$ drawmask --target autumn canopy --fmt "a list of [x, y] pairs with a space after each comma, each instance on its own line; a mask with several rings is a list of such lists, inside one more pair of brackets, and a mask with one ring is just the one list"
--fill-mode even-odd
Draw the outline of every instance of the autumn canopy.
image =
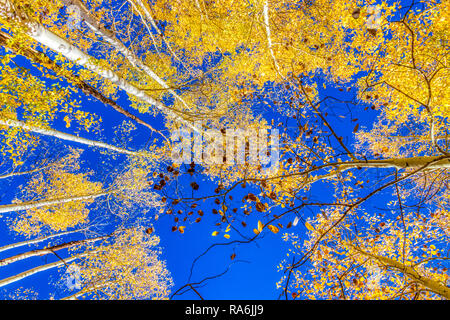
[[[244, 279], [257, 278], [258, 283], [272, 279], [272, 273], [258, 274], [264, 267], [253, 261], [255, 273], [243, 271], [243, 265], [252, 263], [247, 250], [260, 250], [256, 260], [268, 262], [277, 280], [267, 283], [268, 293], [250, 287], [225, 292], [222, 298], [343, 299], [449, 299], [450, 178], [450, 138], [449, 1], [281, 0], [0, 0], [0, 290], [3, 299], [178, 299], [214, 299], [223, 275], [236, 287]], [[193, 255], [181, 248], [191, 244]], [[282, 254], [275, 263], [270, 258]]]

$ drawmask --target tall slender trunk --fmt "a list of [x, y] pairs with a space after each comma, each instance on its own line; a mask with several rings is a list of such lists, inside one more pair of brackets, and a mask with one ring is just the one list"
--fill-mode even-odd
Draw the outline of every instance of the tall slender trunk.
[[107, 287], [107, 284], [97, 285], [99, 284], [90, 284], [90, 285], [73, 294], [60, 299], [61, 300], [78, 300], [76, 299], [84, 295], [97, 290], [103, 288]]
[[0, 267], [8, 265], [12, 263], [26, 259], [31, 257], [47, 255], [63, 249], [70, 248], [80, 244], [90, 243], [99, 241], [108, 238], [112, 235], [108, 235], [106, 236], [101, 236], [89, 239], [77, 240], [57, 245], [42, 249], [33, 250], [19, 254], [0, 260]]
[[148, 20], [157, 33], [163, 40], [172, 56], [181, 63], [181, 64], [191, 75], [195, 77], [196, 75], [178, 56], [175, 52], [170, 44], [155, 22], [151, 14], [145, 5], [141, 0], [127, 0], [138, 12], [147, 28], [150, 35], [152, 34], [152, 30], [148, 26], [145, 20], [146, 19]]
[[[72, 83], [78, 87], [84, 94], [89, 95], [95, 98], [99, 101], [110, 106], [115, 110], [125, 116], [157, 133], [161, 134], [158, 130], [154, 129], [151, 125], [145, 122], [136, 116], [124, 109], [113, 100], [105, 96], [96, 89], [85, 82], [79, 79], [79, 77], [71, 73], [65, 74], [61, 72], [63, 69], [46, 55], [31, 48], [22, 48], [19, 54], [22, 54], [29, 59], [34, 62], [42, 65], [58, 74], [62, 74], [65, 79], [70, 83]], [[7, 45], [7, 40], [12, 37], [6, 33], [0, 31], [0, 45], [5, 46]], [[16, 52], [15, 48], [8, 47], [9, 50]]]
[[[114, 71], [104, 68], [92, 63], [95, 59], [56, 34], [46, 28], [40, 24], [33, 22], [25, 21], [29, 36], [42, 45], [62, 55], [68, 59], [86, 68], [112, 83], [116, 85], [121, 89], [145, 103], [151, 104], [163, 112], [167, 112], [167, 115], [185, 126], [190, 128], [196, 132], [200, 133], [197, 127], [192, 123], [178, 114], [171, 108], [166, 106], [152, 97], [148, 95], [142, 90], [136, 87], [124, 79], [119, 77]], [[7, 18], [14, 19], [14, 16], [11, 12], [11, 7], [8, 0], [0, 0], [0, 14]]]
[[351, 169], [372, 168], [385, 168], [408, 169], [406, 168], [418, 169], [426, 166], [426, 169], [445, 169], [450, 168], [450, 156], [420, 156], [416, 157], [397, 158], [361, 161], [353, 161], [340, 164], [335, 166], [336, 170], [323, 175], [312, 176], [308, 178], [308, 183], [314, 182], [335, 177], [339, 174]]
[[64, 265], [73, 261], [86, 255], [86, 254], [83, 255], [73, 256], [63, 260], [61, 260], [51, 263], [36, 267], [23, 272], [4, 279], [0, 280], [0, 287], [2, 287], [18, 281], [35, 274], [41, 272], [57, 267]]
[[399, 169], [416, 168], [416, 169], [424, 166], [428, 164], [427, 168], [429, 169], [450, 168], [450, 156], [419, 156], [415, 157], [395, 158], [375, 160], [359, 161], [355, 161], [348, 163], [343, 164], [339, 166], [340, 169], [355, 168], [395, 168]]
[[128, 150], [111, 145], [101, 142], [88, 139], [65, 133], [52, 129], [46, 129], [28, 125], [25, 122], [17, 120], [5, 119], [0, 118], [0, 125], [4, 125], [4, 126], [21, 128], [24, 130], [29, 131], [40, 134], [55, 137], [64, 140], [87, 145], [95, 147], [98, 147], [114, 151], [120, 153], [131, 155], [139, 155], [139, 152], [130, 151]]
[[[429, 136], [423, 135], [424, 136], [418, 135], [410, 135], [398, 136], [390, 134], [389, 135], [375, 134], [371, 134], [372, 137], [375, 137], [383, 139], [391, 139], [401, 141], [406, 140], [406, 142], [422, 142], [427, 141], [429, 140]], [[445, 140], [450, 138], [450, 137], [446, 136], [435, 136], [436, 141], [437, 140]]]
[[1, 252], [5, 251], [24, 246], [39, 243], [53, 238], [82, 231], [86, 229], [77, 229], [79, 230], [74, 230], [70, 231], [62, 232], [39, 238], [15, 243], [7, 245], [0, 247], [0, 252]]
[[104, 39], [108, 43], [112, 46], [117, 50], [122, 53], [125, 58], [134, 66], [139, 68], [142, 70], [164, 88], [168, 89], [170, 87], [158, 76], [138, 58], [115, 36], [114, 32], [106, 28], [99, 23], [96, 18], [92, 16], [88, 10], [80, 0], [61, 0], [68, 6], [74, 6], [78, 8], [81, 16], [83, 20], [92, 31]]
[[64, 39], [60, 37], [40, 24], [34, 23], [30, 25], [29, 36], [41, 44], [61, 54], [69, 60], [74, 62], [86, 68], [107, 80], [116, 85], [121, 89], [145, 103], [151, 104], [163, 112], [166, 112], [171, 117], [197, 132], [197, 128], [191, 123], [179, 115], [175, 113], [173, 109], [166, 106], [147, 94], [142, 90], [136, 87], [124, 79], [120, 77], [114, 72], [112, 70], [103, 68], [91, 62], [95, 59], [82, 51]]
[[447, 299], [450, 299], [450, 288], [432, 279], [425, 277], [421, 275], [413, 268], [390, 258], [366, 252], [352, 245], [350, 246], [361, 254], [379, 262], [384, 265], [391, 267], [404, 274], [412, 280], [422, 285], [431, 291]]
[[31, 174], [37, 172], [38, 172], [45, 169], [47, 167], [40, 167], [42, 168], [38, 168], [26, 171], [18, 172], [11, 172], [11, 173], [0, 176], [0, 180], [23, 175]]
[[113, 31], [110, 30], [101, 25], [89, 12], [82, 2], [83, 1], [77, 0], [62, 0], [67, 5], [73, 5], [79, 8], [81, 16], [90, 29], [95, 33], [101, 37], [112, 46], [117, 50], [122, 53], [127, 60], [134, 66], [140, 69], [151, 78], [165, 89], [166, 89], [187, 108], [189, 109], [189, 107], [183, 99], [172, 89], [168, 86], [166, 82], [162, 79], [154, 72], [140, 59], [133, 54], [116, 36]]
[[81, 196], [76, 196], [49, 200], [35, 201], [25, 202], [14, 204], [0, 205], [0, 213], [4, 213], [9, 212], [26, 210], [38, 208], [46, 206], [57, 205], [70, 202], [77, 201], [90, 200], [105, 196], [113, 193], [115, 191], [109, 191], [107, 192], [101, 192], [93, 194]]
[[273, 60], [274, 65], [277, 72], [281, 77], [283, 77], [281, 73], [276, 59], [274, 54], [271, 36], [270, 22], [269, 19], [269, 10], [268, 1], [266, 0], [263, 7], [264, 24], [265, 24], [266, 33], [269, 51]]
[[419, 157], [395, 158], [374, 160], [345, 162], [339, 165], [335, 165], [336, 170], [327, 174], [311, 177], [312, 181], [316, 181], [334, 177], [338, 174], [351, 169], [374, 168], [384, 168], [407, 169], [409, 168], [414, 169], [418, 169], [426, 166], [426, 169], [446, 169], [450, 168], [450, 156], [421, 156]]

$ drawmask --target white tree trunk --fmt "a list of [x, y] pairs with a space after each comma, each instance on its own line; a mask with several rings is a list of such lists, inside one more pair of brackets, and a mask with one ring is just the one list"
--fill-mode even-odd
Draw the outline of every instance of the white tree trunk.
[[273, 51], [273, 47], [272, 43], [269, 16], [269, 10], [268, 1], [266, 0], [263, 7], [264, 24], [265, 24], [266, 33], [268, 44], [268, 48], [274, 63], [274, 65], [279, 75], [282, 76], [276, 59]]
[[424, 166], [428, 164], [427, 169], [437, 169], [450, 168], [450, 157], [434, 156], [419, 156], [415, 157], [401, 158], [383, 159], [377, 160], [359, 161], [355, 161], [351, 163], [347, 164], [343, 164], [340, 168], [354, 168], [358, 167], [371, 168], [395, 168], [400, 169], [413, 168], [417, 169]]
[[39, 249], [33, 250], [19, 254], [0, 260], [0, 267], [8, 265], [12, 263], [26, 259], [32, 257], [38, 256], [42, 256], [53, 253], [60, 250], [72, 247], [76, 245], [88, 243], [96, 242], [100, 240], [106, 239], [111, 236], [100, 236], [95, 238], [78, 240], [73, 241], [53, 246], [43, 249]]
[[377, 261], [379, 263], [393, 268], [402, 273], [408, 277], [412, 280], [422, 285], [431, 291], [437, 294], [446, 298], [446, 299], [450, 299], [450, 288], [432, 279], [422, 276], [413, 268], [388, 257], [381, 256], [364, 251], [350, 244], [353, 249], [367, 257]]
[[[49, 48], [56, 52], [61, 54], [69, 60], [74, 62], [90, 70], [100, 76], [116, 85], [121, 89], [145, 103], [151, 104], [163, 112], [166, 111], [168, 115], [174, 120], [190, 128], [194, 131], [200, 133], [194, 125], [176, 113], [170, 108], [148, 95], [143, 91], [121, 78], [111, 70], [102, 68], [91, 62], [96, 60], [64, 39], [60, 37], [40, 24], [32, 22], [27, 22], [28, 32], [29, 36], [44, 46]], [[0, 15], [6, 18], [15, 19], [11, 11], [11, 6], [8, 0], [0, 0]]]
[[117, 50], [123, 54], [124, 56], [132, 65], [141, 69], [148, 75], [164, 88], [169, 90], [169, 86], [157, 75], [139, 59], [117, 38], [113, 32], [101, 26], [99, 22], [91, 15], [87, 9], [80, 0], [62, 0], [68, 6], [72, 5], [77, 7], [80, 11], [79, 12], [84, 21], [93, 32], [102, 37], [105, 41], [111, 45]]
[[75, 256], [68, 258], [63, 261], [58, 261], [48, 264], [33, 268], [26, 271], [10, 277], [0, 280], [0, 287], [2, 287], [21, 280], [25, 278], [35, 274], [41, 272], [69, 263], [81, 257], [82, 256]]
[[335, 166], [338, 169], [327, 174], [314, 176], [308, 178], [308, 183], [318, 182], [317, 181], [336, 177], [338, 174], [351, 169], [364, 168], [385, 168], [408, 169], [406, 168], [418, 169], [424, 167], [427, 169], [445, 169], [450, 168], [450, 157], [434, 156], [419, 156], [421, 157], [399, 158], [362, 161], [355, 161]]
[[0, 125], [11, 127], [16, 127], [21, 128], [24, 130], [29, 131], [40, 134], [55, 137], [64, 140], [87, 145], [95, 147], [98, 147], [114, 151], [120, 153], [131, 155], [139, 155], [138, 152], [131, 151], [111, 145], [105, 143], [92, 140], [65, 133], [52, 129], [46, 129], [28, 125], [22, 121], [17, 120], [3, 119], [0, 118]]
[[37, 172], [38, 172], [45, 169], [47, 167], [41, 167], [43, 168], [38, 168], [26, 171], [18, 172], [14, 172], [0, 176], [0, 180], [23, 175], [31, 174]]
[[111, 70], [102, 68], [91, 62], [95, 59], [82, 51], [65, 40], [39, 24], [32, 24], [30, 27], [29, 35], [35, 40], [41, 44], [63, 55], [69, 60], [74, 62], [88, 69], [116, 85], [122, 90], [144, 102], [152, 105], [164, 112], [164, 111], [175, 120], [194, 130], [196, 130], [195, 126], [178, 115], [160, 102], [145, 93], [145, 91], [139, 89], [125, 80], [121, 78]]
[[80, 229], [78, 230], [68, 231], [50, 235], [48, 236], [30, 240], [28, 240], [7, 245], [2, 247], [0, 247], [0, 252], [1, 252], [5, 251], [24, 246], [39, 243], [53, 238], [82, 231], [86, 229]]
[[110, 192], [105, 192], [88, 195], [63, 198], [50, 200], [35, 201], [4, 205], [0, 205], [0, 213], [5, 213], [9, 212], [26, 210], [48, 206], [57, 205], [75, 201], [91, 200], [113, 193], [113, 191], [108, 191]]
[[150, 22], [152, 26], [156, 31], [159, 36], [163, 39], [166, 45], [173, 57], [175, 57], [191, 75], [195, 77], [196, 75], [191, 69], [187, 67], [183, 61], [178, 56], [174, 51], [169, 43], [161, 31], [158, 27], [149, 11], [147, 9], [144, 3], [143, 4], [141, 0], [128, 0], [129, 3], [137, 10], [141, 17], [148, 30], [149, 34], [151, 34], [151, 31], [147, 24], [142, 16], [141, 11], [142, 11], [145, 18], [146, 19]]
[[[104, 104], [110, 106], [116, 111], [140, 124], [145, 126], [152, 131], [161, 135], [166, 139], [163, 134], [141, 119], [124, 109], [112, 99], [108, 98], [96, 89], [87, 83], [83, 81], [77, 76], [71, 73], [63, 76], [68, 82], [73, 84], [79, 88], [84, 94], [92, 96]], [[14, 46], [8, 45], [8, 40], [12, 38], [9, 34], [0, 31], [0, 45], [17, 54], [23, 55], [33, 62], [38, 63], [57, 74], [63, 74], [61, 67], [43, 53], [31, 48], [22, 49], [19, 54], [18, 49], [14, 49]]]
[[[188, 109], [190, 108], [183, 99], [172, 89], [167, 85], [167, 83], [156, 74], [146, 65], [138, 58], [119, 40], [113, 32], [105, 28], [92, 16], [84, 5], [80, 0], [62, 0], [67, 5], [73, 5], [80, 9], [80, 14], [84, 21], [92, 31], [103, 38], [107, 42], [117, 50], [122, 53], [127, 60], [134, 66], [140, 69], [151, 78], [165, 89], [166, 89]], [[154, 27], [157, 25], [153, 23]]]

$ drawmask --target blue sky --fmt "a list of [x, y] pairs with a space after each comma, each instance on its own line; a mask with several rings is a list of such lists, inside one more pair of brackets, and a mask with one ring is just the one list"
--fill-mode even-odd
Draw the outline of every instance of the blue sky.
[[[281, 234], [267, 233], [255, 243], [222, 245], [212, 249], [196, 263], [190, 282], [196, 282], [228, 271], [220, 277], [209, 280], [197, 290], [207, 299], [277, 299], [281, 291], [277, 290], [275, 284], [283, 275], [275, 268], [285, 258], [289, 248], [288, 243], [282, 241]], [[173, 216], [162, 216], [154, 225], [156, 234], [160, 237], [164, 258], [175, 282], [174, 290], [187, 283], [193, 261], [209, 247], [216, 243], [226, 243], [240, 238], [231, 231], [231, 239], [227, 240], [221, 235], [213, 238], [210, 234], [216, 229], [217, 215], [211, 214], [211, 209], [217, 207], [210, 201], [199, 204], [205, 215], [201, 223], [189, 224], [184, 234], [170, 231], [173, 225]], [[351, 146], [354, 141], [352, 132], [357, 122], [361, 128], [371, 126], [378, 114], [378, 110], [366, 109], [367, 105], [361, 104], [355, 106], [331, 101], [323, 107], [323, 111], [331, 111], [328, 119], [339, 136], [343, 136], [346, 145]], [[0, 289], [0, 294], [8, 295], [18, 287], [33, 288], [39, 292], [39, 298], [46, 299], [53, 294], [57, 299], [68, 295], [62, 289], [54, 286], [59, 277], [57, 270], [49, 270], [29, 277], [21, 281]], [[113, 127], [121, 124], [126, 118], [104, 105], [83, 96], [81, 100], [82, 109], [100, 115], [102, 119], [102, 141], [112, 142], [114, 137]], [[57, 261], [56, 257], [48, 255], [24, 260], [0, 269], [0, 279], [42, 264]], [[328, 83], [326, 89], [322, 88], [323, 77], [318, 76], [312, 80], [317, 82], [321, 98], [329, 96], [348, 101], [355, 98], [357, 92], [345, 90], [351, 85], [337, 87]], [[23, 178], [0, 180], [0, 202], [4, 204], [9, 203], [16, 195], [17, 187], [25, 182]], [[106, 157], [99, 154], [97, 150], [86, 150], [83, 156], [87, 168], [98, 171], [105, 165]], [[14, 213], [0, 218], [0, 246], [22, 240], [10, 231], [5, 222], [5, 218], [18, 214]], [[127, 144], [127, 148], [138, 150], [145, 146], [150, 137], [149, 131], [141, 126], [137, 125], [137, 133], [131, 142]], [[311, 198], [320, 201], [330, 200], [332, 190], [325, 184], [319, 184], [311, 189], [310, 194]], [[204, 180], [196, 194], [205, 196], [213, 194], [216, 183]], [[389, 190], [378, 195], [365, 204], [369, 207], [378, 206], [390, 198]], [[246, 189], [238, 188], [233, 192], [234, 201], [238, 207], [241, 199], [249, 192], [256, 191], [249, 185]], [[140, 113], [142, 119], [157, 128], [163, 128], [163, 122], [161, 116], [154, 117]], [[192, 181], [201, 181], [204, 177], [184, 175], [179, 182], [186, 190], [190, 190], [189, 185]], [[249, 217], [246, 234], [250, 235], [259, 218], [257, 212]], [[267, 120], [278, 119], [281, 116], [266, 108], [262, 113]], [[0, 253], [0, 259], [24, 251], [26, 247]], [[190, 291], [174, 299], [199, 299], [194, 292]], [[304, 225], [300, 224], [289, 231], [300, 234], [305, 234]], [[129, 102], [123, 94], [117, 102], [128, 109]], [[61, 117], [55, 124], [55, 128], [67, 132]], [[81, 132], [82, 137], [98, 139], [97, 135]], [[112, 168], [119, 164], [123, 157], [116, 161], [109, 161], [108, 165]], [[309, 211], [302, 211], [302, 217], [306, 218], [317, 212]], [[25, 60], [17, 58], [18, 65], [30, 66]], [[52, 146], [55, 139], [42, 137], [42, 141], [48, 141]], [[289, 119], [287, 126], [296, 126], [296, 120]], [[103, 214], [100, 210], [91, 213], [92, 218]], [[64, 241], [77, 239], [77, 236], [64, 237]], [[332, 115], [332, 111], [339, 115], [345, 115], [345, 118]], [[282, 211], [278, 209], [269, 214], [278, 214]], [[372, 170], [369, 174], [376, 177], [376, 171]], [[231, 260], [231, 254], [236, 254], [235, 260]], [[292, 220], [292, 215], [282, 222]], [[67, 253], [61, 252], [61, 257]], [[266, 87], [273, 89], [270, 84]]]
[[[280, 234], [266, 233], [263, 238], [254, 243], [225, 245], [216, 247], [198, 260], [192, 274], [191, 282], [197, 282], [209, 277], [213, 277], [228, 270], [224, 275], [207, 281], [198, 291], [207, 299], [277, 299], [280, 292], [275, 285], [282, 275], [276, 267], [286, 256], [288, 244], [282, 241]], [[211, 210], [215, 205], [210, 201], [198, 204], [205, 213], [202, 223], [188, 225], [184, 234], [170, 231], [173, 224], [173, 216], [162, 216], [154, 225], [156, 233], [160, 237], [163, 256], [175, 282], [175, 290], [187, 283], [193, 261], [211, 245], [215, 243], [225, 243], [239, 238], [231, 232], [231, 239], [227, 240], [220, 235], [216, 237], [211, 236], [212, 231], [216, 230], [217, 215], [211, 214]], [[52, 293], [57, 299], [67, 294], [53, 285], [59, 277], [55, 269], [34, 275], [4, 288], [9, 293], [20, 287], [32, 287], [39, 292], [39, 298], [45, 299]], [[94, 112], [102, 117], [103, 141], [110, 142], [113, 138], [113, 132], [110, 128], [120, 124], [125, 119], [111, 109], [95, 101], [83, 98], [81, 104], [84, 110]], [[334, 117], [330, 118], [339, 135], [344, 136], [347, 144], [351, 145], [353, 137], [352, 131], [355, 123], [343, 104], [330, 103], [329, 107], [339, 107], [342, 114], [346, 114], [346, 118]], [[56, 257], [49, 255], [25, 260], [0, 269], [1, 278], [17, 273], [41, 264], [56, 261]], [[24, 182], [23, 178], [1, 181], [2, 203], [9, 203], [15, 195], [15, 187]], [[351, 111], [353, 118], [358, 118], [360, 126], [370, 126], [377, 114], [377, 110], [364, 110], [361, 104]], [[352, 100], [356, 92], [341, 91], [328, 84], [326, 91], [321, 85], [321, 77], [317, 78], [322, 97], [333, 96], [343, 100]], [[86, 150], [82, 157], [88, 168], [96, 170], [104, 164], [105, 156], [100, 156], [96, 150]], [[148, 130], [138, 125], [138, 133], [127, 147], [138, 150], [144, 146], [149, 137]], [[21, 240], [10, 232], [2, 219], [0, 223], [0, 246]], [[311, 196], [318, 200], [325, 200], [330, 198], [332, 190], [325, 185], [321, 184], [311, 190]], [[194, 192], [199, 195], [211, 195], [217, 184], [206, 181], [200, 184], [200, 189]], [[249, 186], [244, 189], [239, 187], [232, 193], [238, 206], [241, 198], [249, 192], [256, 192]], [[180, 182], [188, 191], [190, 182], [202, 180], [204, 177], [186, 175], [180, 178]], [[259, 217], [253, 214], [248, 220], [247, 235], [251, 235]], [[156, 127], [161, 126], [161, 119], [155, 119], [141, 113], [140, 117]], [[262, 109], [264, 115], [269, 121], [280, 116], [267, 109]], [[199, 299], [196, 294], [191, 291], [174, 299]], [[0, 258], [24, 251], [25, 248], [0, 253]], [[305, 232], [304, 227], [300, 224], [289, 231], [301, 234]], [[59, 119], [55, 128], [65, 131], [64, 123]], [[123, 96], [118, 101], [123, 106], [128, 106], [127, 98]], [[81, 136], [95, 138], [99, 137], [82, 132]], [[48, 140], [51, 146], [55, 139], [42, 137], [44, 141]], [[77, 236], [64, 237], [65, 241], [77, 239]], [[306, 211], [301, 213], [304, 219], [312, 213]], [[92, 218], [103, 212], [92, 212]], [[289, 125], [295, 126], [295, 120], [290, 120]], [[230, 257], [233, 253], [237, 255], [233, 261]], [[282, 212], [278, 210], [269, 214], [276, 214]], [[112, 162], [111, 167], [120, 164]], [[19, 62], [27, 65], [23, 60]]]

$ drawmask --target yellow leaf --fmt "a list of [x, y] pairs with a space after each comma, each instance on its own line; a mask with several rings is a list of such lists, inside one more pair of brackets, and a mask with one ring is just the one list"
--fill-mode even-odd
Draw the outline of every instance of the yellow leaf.
[[253, 229], [253, 232], [257, 235], [261, 232], [256, 229]]
[[219, 233], [219, 231], [214, 231], [212, 234], [212, 236], [217, 236]]
[[182, 226], [178, 227], [179, 232], [183, 234], [184, 232], [185, 226]]
[[314, 231], [314, 227], [308, 222], [305, 222], [305, 226], [308, 230], [313, 231]]
[[230, 235], [228, 234], [224, 234], [224, 236], [226, 239], [230, 239]]
[[71, 118], [70, 120], [69, 116], [65, 116], [63, 120], [66, 122], [66, 128], [69, 128], [71, 124]]
[[258, 221], [258, 229], [256, 229], [260, 232], [261, 232], [264, 226], [262, 222], [260, 221]]
[[268, 229], [274, 233], [275, 233], [275, 234], [279, 232], [279, 230], [276, 226], [270, 225], [268, 225]]

